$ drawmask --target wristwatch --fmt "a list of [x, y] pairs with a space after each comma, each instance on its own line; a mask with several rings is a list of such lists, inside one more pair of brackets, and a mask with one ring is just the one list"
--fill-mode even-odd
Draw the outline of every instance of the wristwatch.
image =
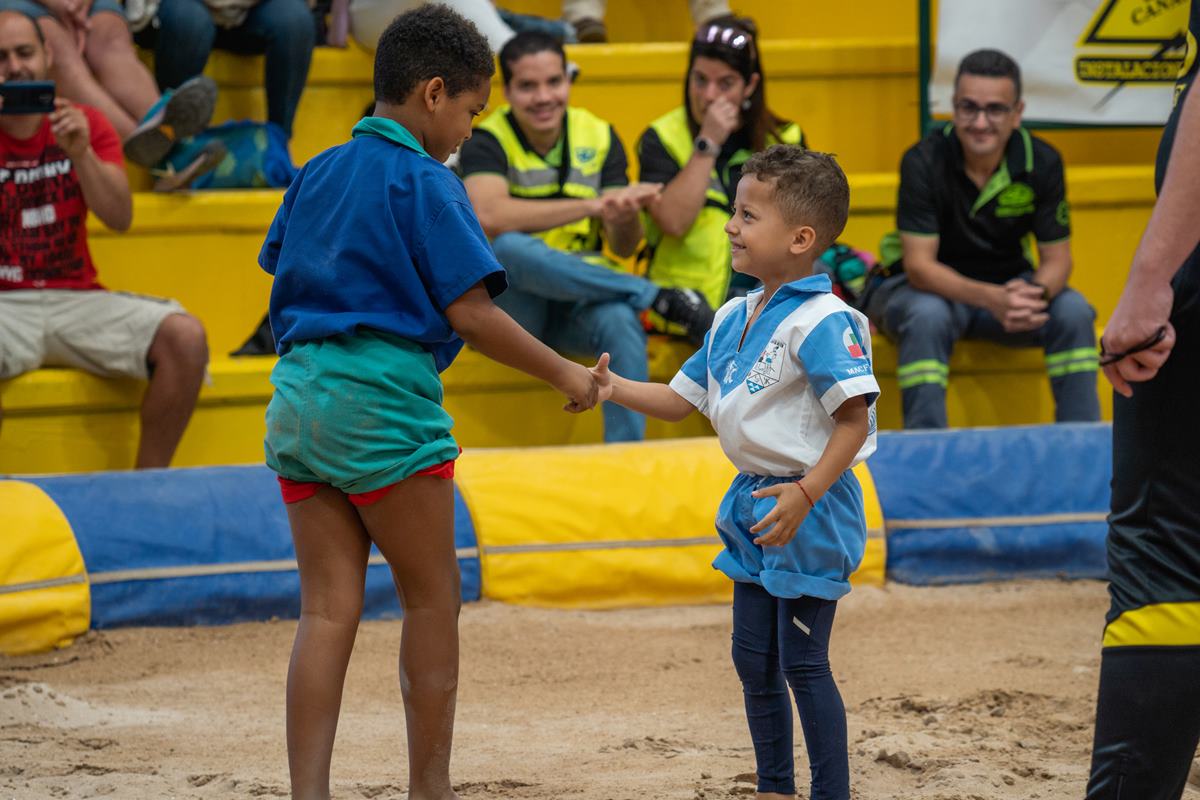
[[705, 156], [714, 158], [718, 155], [720, 148], [710, 139], [702, 135], [698, 135], [694, 141], [694, 148], [696, 153]]

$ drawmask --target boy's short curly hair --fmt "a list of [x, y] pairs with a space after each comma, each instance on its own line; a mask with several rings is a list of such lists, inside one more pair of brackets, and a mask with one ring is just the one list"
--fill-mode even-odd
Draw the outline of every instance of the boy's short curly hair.
[[418, 83], [440, 76], [445, 83], [448, 94], [452, 97], [477, 87], [481, 81], [490, 79], [495, 71], [495, 64], [489, 44], [474, 24], [455, 11], [439, 3], [428, 3], [396, 17], [380, 37], [376, 50], [374, 69], [374, 90], [376, 100], [392, 104], [403, 104]]
[[774, 199], [785, 221], [790, 225], [807, 224], [816, 231], [818, 254], [833, 244], [843, 231], [847, 222], [849, 207], [849, 188], [847, 178], [832, 154], [810, 150], [794, 145], [775, 145], [754, 155], [746, 161], [742, 169], [743, 176], [753, 176], [762, 181], [774, 180], [773, 193]]

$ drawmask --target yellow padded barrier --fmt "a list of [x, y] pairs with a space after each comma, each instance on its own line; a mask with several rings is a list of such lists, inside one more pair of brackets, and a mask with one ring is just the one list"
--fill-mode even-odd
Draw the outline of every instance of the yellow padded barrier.
[[[529, 605], [580, 608], [601, 608], [729, 601], [732, 583], [710, 565], [720, 547], [713, 527], [717, 507], [735, 473], [713, 436], [640, 444], [468, 451], [459, 460], [456, 479], [470, 510], [481, 552], [483, 595], [491, 599]], [[866, 467], [855, 470], [864, 488], [872, 539], [855, 583], [883, 582], [884, 550], [882, 515]]]
[[1200, 602], [1176, 602], [1150, 605], [1124, 612], [1105, 629], [1102, 647], [1149, 646], [1200, 646]]
[[36, 485], [15, 481], [0, 481], [0, 639], [0, 653], [15, 655], [37, 652], [66, 646], [88, 629], [90, 622], [90, 593], [83, 559], [68, 521], [55, 503]]

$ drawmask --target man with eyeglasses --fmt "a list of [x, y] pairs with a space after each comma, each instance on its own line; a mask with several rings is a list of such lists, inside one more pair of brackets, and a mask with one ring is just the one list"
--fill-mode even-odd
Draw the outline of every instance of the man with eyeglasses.
[[[870, 295], [866, 309], [874, 324], [899, 345], [898, 376], [905, 428], [943, 428], [947, 426], [946, 395], [951, 351], [958, 338], [982, 338], [1013, 346], [1042, 346], [1059, 422], [1099, 420], [1094, 312], [1083, 296], [1066, 285], [1072, 268], [1069, 216], [1061, 157], [1055, 149], [1020, 126], [1022, 110], [1020, 69], [1010, 57], [996, 50], [978, 50], [964, 57], [956, 74], [953, 121], [934, 130], [906, 152], [902, 160], [897, 212], [898, 233], [885, 238], [882, 256], [891, 276]], [[1031, 234], [1037, 242], [1037, 269], [1026, 246]]]

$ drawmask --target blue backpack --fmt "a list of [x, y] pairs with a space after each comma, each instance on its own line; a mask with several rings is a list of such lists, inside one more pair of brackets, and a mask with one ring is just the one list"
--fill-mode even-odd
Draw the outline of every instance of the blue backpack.
[[187, 167], [207, 143], [217, 140], [225, 146], [227, 154], [215, 169], [202, 175], [191, 183], [191, 189], [266, 188], [288, 187], [298, 170], [291, 161], [286, 137], [280, 127], [272, 123], [261, 123], [249, 121], [231, 121], [205, 130], [173, 149], [166, 160], [177, 171]]

